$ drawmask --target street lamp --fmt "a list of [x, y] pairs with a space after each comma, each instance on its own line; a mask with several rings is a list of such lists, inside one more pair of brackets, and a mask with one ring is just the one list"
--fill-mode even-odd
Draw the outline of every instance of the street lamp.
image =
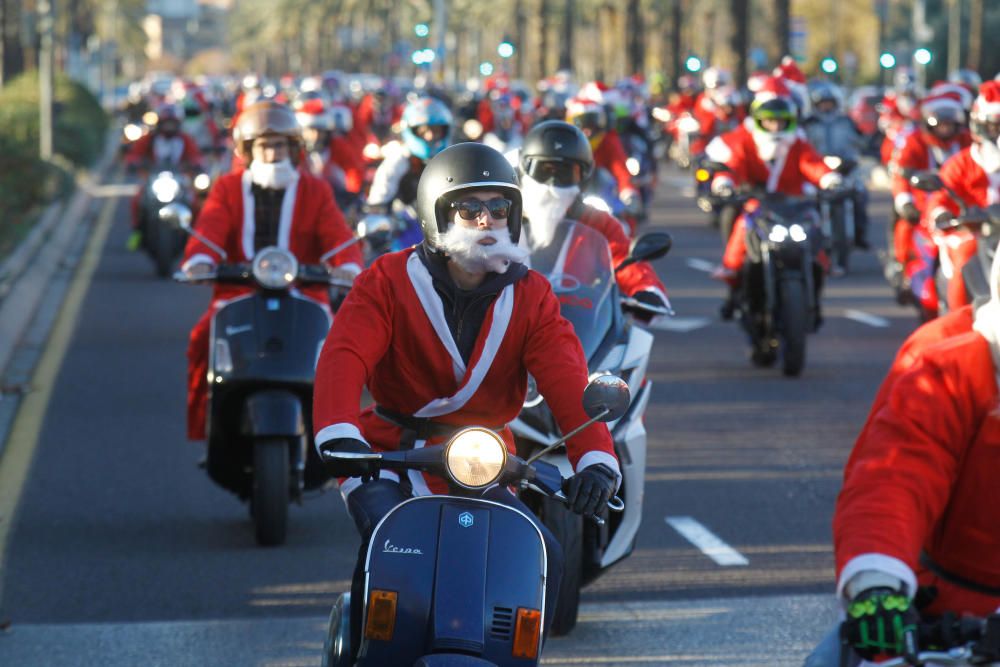
[[500, 57], [506, 59], [512, 57], [515, 51], [515, 46], [508, 40], [506, 39], [498, 45], [497, 52]]
[[896, 64], [896, 60], [893, 54], [888, 52], [883, 52], [880, 57], [879, 61], [882, 68], [887, 69], [893, 68]]
[[686, 60], [685, 64], [686, 68], [689, 72], [697, 72], [701, 70], [702, 66], [702, 62], [698, 57], [694, 56], [689, 56]]
[[420, 23], [414, 26], [414, 31], [417, 37], [423, 38], [429, 36], [429, 29], [428, 24]]
[[915, 62], [921, 65], [925, 66], [930, 63], [932, 58], [932, 54], [930, 50], [926, 48], [918, 48], [914, 53], [914, 58]]
[[829, 74], [833, 74], [837, 71], [838, 67], [838, 63], [835, 59], [831, 57], [826, 57], [821, 62], [821, 68], [824, 73]]

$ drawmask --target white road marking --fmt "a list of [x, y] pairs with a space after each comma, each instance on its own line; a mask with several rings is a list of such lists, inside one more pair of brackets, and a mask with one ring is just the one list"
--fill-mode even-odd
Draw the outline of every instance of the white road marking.
[[703, 272], [710, 273], [715, 270], [717, 264], [698, 258], [690, 258], [686, 260], [686, 265], [691, 268]]
[[665, 521], [686, 539], [697, 547], [717, 564], [721, 566], [745, 566], [749, 564], [748, 559], [723, 541], [703, 525], [691, 517], [666, 517]]
[[849, 309], [844, 311], [844, 317], [877, 328], [886, 328], [890, 326], [890, 320], [858, 310]]
[[687, 333], [704, 327], [709, 325], [711, 321], [709, 318], [699, 317], [658, 317], [651, 322], [647, 327], [653, 329], [675, 332]]

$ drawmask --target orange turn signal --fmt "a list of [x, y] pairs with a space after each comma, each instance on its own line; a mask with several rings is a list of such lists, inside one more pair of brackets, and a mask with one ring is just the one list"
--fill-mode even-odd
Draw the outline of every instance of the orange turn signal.
[[512, 654], [514, 658], [537, 659], [540, 641], [541, 625], [541, 611], [533, 609], [518, 608], [516, 619]]
[[397, 603], [397, 593], [390, 591], [373, 590], [370, 595], [365, 628], [365, 638], [386, 641], [390, 641], [393, 635]]
[[698, 168], [695, 173], [695, 177], [696, 181], [701, 182], [706, 182], [709, 180], [711, 175], [709, 171], [703, 168]]

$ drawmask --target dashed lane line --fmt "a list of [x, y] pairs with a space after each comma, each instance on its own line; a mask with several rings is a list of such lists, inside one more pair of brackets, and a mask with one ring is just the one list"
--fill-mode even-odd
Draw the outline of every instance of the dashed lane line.
[[690, 258], [686, 260], [686, 265], [690, 268], [707, 273], [714, 271], [717, 265], [715, 263], [699, 258]]
[[887, 328], [891, 325], [888, 319], [858, 310], [852, 309], [848, 309], [844, 311], [844, 317], [876, 328]]
[[682, 516], [678, 517], [666, 517], [664, 521], [700, 550], [717, 564], [724, 567], [737, 566], [747, 566], [749, 562], [747, 558], [727, 544], [720, 538], [703, 525], [691, 517]]

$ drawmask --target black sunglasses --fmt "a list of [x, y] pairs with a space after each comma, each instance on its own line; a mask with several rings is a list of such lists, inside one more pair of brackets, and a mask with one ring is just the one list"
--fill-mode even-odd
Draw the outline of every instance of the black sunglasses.
[[471, 221], [477, 219], [482, 213], [484, 208], [488, 210], [492, 218], [496, 220], [507, 219], [512, 202], [505, 198], [498, 197], [485, 201], [474, 199], [463, 200], [451, 203], [451, 208], [456, 209], [463, 220]]
[[582, 167], [578, 164], [571, 162], [563, 162], [539, 160], [535, 160], [528, 166], [527, 175], [539, 183], [552, 183], [560, 187], [568, 187], [578, 184], [582, 177]]

